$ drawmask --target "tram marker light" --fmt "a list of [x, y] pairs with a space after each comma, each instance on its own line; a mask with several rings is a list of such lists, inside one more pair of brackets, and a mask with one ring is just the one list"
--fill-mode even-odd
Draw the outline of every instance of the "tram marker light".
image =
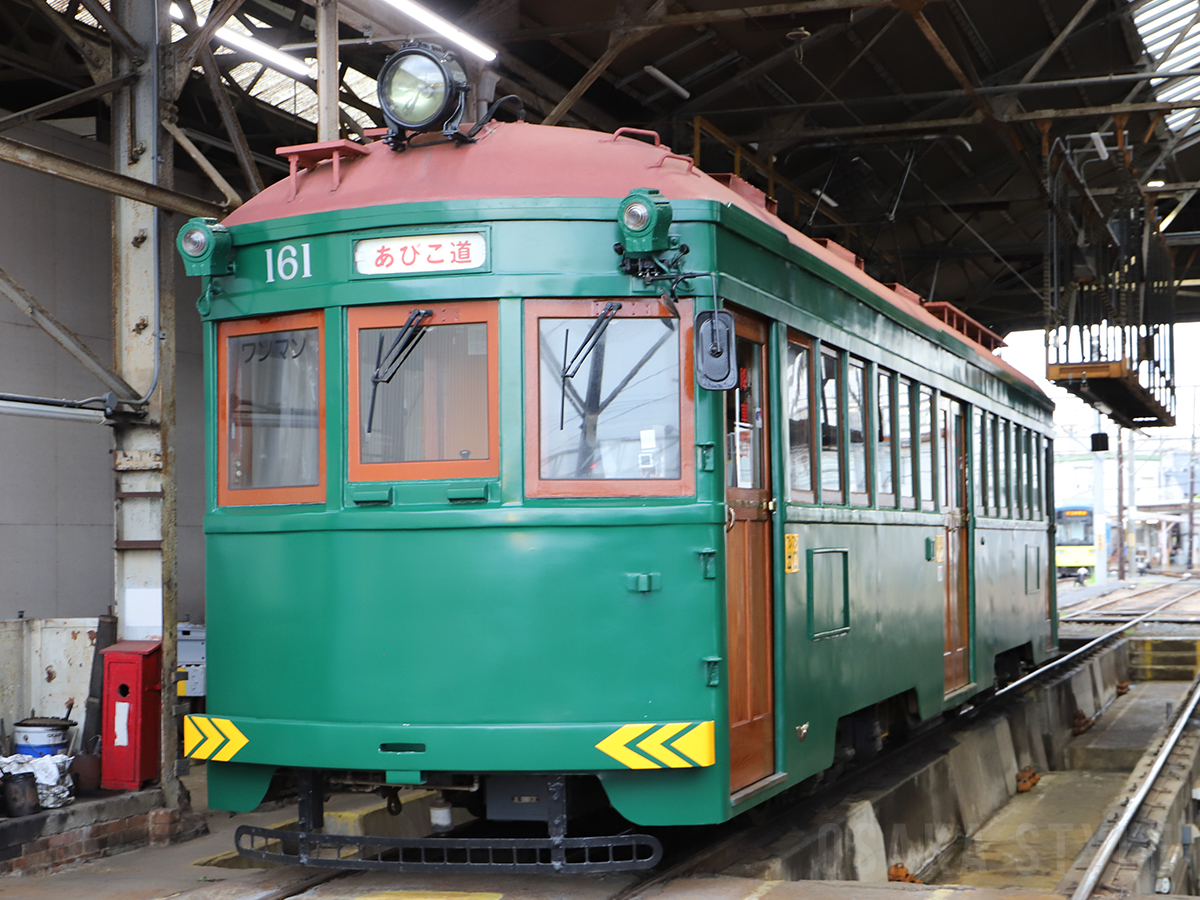
[[706, 311], [695, 313], [694, 348], [695, 370], [700, 387], [707, 390], [722, 391], [736, 387], [738, 373], [734, 337], [734, 320], [732, 314], [726, 311]]
[[669, 229], [672, 222], [672, 209], [669, 201], [661, 195], [657, 189], [639, 188], [632, 191], [622, 202], [619, 209], [618, 220], [626, 255], [630, 257], [642, 257], [669, 249], [670, 245]]
[[233, 269], [230, 263], [231, 235], [215, 218], [193, 218], [184, 225], [177, 237], [177, 247], [182, 258], [186, 276], [216, 276], [229, 274]]

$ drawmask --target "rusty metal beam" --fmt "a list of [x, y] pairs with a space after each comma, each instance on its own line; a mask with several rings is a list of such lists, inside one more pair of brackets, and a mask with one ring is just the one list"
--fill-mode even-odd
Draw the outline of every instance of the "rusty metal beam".
[[130, 73], [35, 106], [0, 118], [0, 132], [25, 124], [107, 94], [136, 81], [139, 76], [135, 73]]
[[107, 366], [68, 328], [61, 323], [30, 294], [0, 268], [0, 292], [20, 311], [122, 400], [136, 400], [139, 396], [138, 392]]
[[645, 32], [638, 31], [613, 35], [606, 50], [571, 89], [565, 95], [543, 121], [542, 125], [556, 125], [562, 118], [621, 53], [641, 40]]
[[[181, 42], [176, 54], [176, 75], [175, 79], [176, 91], [180, 93], [187, 80], [187, 75], [203, 49], [208, 48], [211, 41], [217, 30], [224, 25], [240, 7], [245, 0], [224, 0], [211, 12], [205, 23]], [[184, 15], [191, 9], [190, 3], [184, 1]]]
[[265, 183], [259, 171], [225, 85], [214, 54], [208, 45], [204, 44], [200, 49], [199, 57], [210, 92], [215, 102], [243, 173], [252, 194], [257, 194], [263, 190]]
[[561, 25], [526, 27], [516, 31], [496, 33], [495, 39], [503, 43], [554, 38], [593, 32], [636, 31], [647, 33], [671, 27], [692, 27], [705, 24], [739, 21], [751, 18], [792, 15], [816, 12], [884, 7], [894, 5], [892, 0], [804, 0], [806, 1], [672, 14], [665, 15], [654, 21], [635, 24], [617, 20], [583, 22], [575, 25]]
[[236, 207], [241, 205], [243, 201], [240, 196], [203, 153], [177, 125], [165, 118], [161, 123], [164, 130], [168, 132], [176, 142], [200, 167], [214, 184], [225, 196], [227, 206]]
[[122, 197], [190, 216], [221, 217], [225, 211], [215, 203], [168, 189], [4, 137], [0, 135], [0, 162], [5, 162], [59, 177]]
[[[936, 133], [955, 128], [985, 124], [986, 120], [981, 112], [970, 116], [938, 119], [920, 120], [841, 127], [797, 130], [785, 137], [798, 141], [853, 137], [871, 135]], [[1000, 123], [1031, 122], [1039, 121], [1139, 113], [1150, 113], [1180, 109], [1200, 109], [1200, 99], [1179, 100], [1181, 101], [1125, 103], [1063, 109], [1042, 109], [997, 116], [995, 120]], [[749, 140], [765, 140], [775, 136], [770, 133], [743, 138]]]
[[1048, 48], [1030, 68], [1022, 78], [1019, 84], [1028, 84], [1058, 51], [1075, 29], [1096, 4], [1097, 0], [1087, 0], [1077, 13], [1055, 38]]
[[136, 62], [140, 64], [145, 59], [145, 50], [133, 38], [115, 19], [106, 7], [98, 0], [81, 0], [82, 4], [97, 21], [113, 42], [117, 43], [126, 54]]

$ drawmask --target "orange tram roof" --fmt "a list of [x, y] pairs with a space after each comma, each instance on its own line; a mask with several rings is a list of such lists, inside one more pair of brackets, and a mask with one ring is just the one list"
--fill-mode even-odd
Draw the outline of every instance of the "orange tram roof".
[[[489, 123], [472, 144], [454, 148], [440, 142], [425, 147], [418, 143], [397, 154], [381, 140], [343, 153], [336, 168], [327, 161], [274, 183], [223, 220], [229, 226], [349, 209], [402, 203], [470, 201], [516, 198], [623, 198], [634, 188], [655, 188], [669, 200], [708, 200], [739, 208], [784, 234], [790, 242], [855, 281], [875, 295], [934, 330], [950, 333], [1011, 376], [1041, 391], [1033, 381], [980, 344], [924, 309], [916, 295], [883, 285], [858, 268], [848, 250], [809, 238], [757, 203], [700, 170], [668, 148], [628, 135], [519, 123]], [[315, 157], [332, 156], [333, 143], [326, 153], [315, 152], [322, 144], [280, 150], [301, 160], [300, 166], [312, 165]]]

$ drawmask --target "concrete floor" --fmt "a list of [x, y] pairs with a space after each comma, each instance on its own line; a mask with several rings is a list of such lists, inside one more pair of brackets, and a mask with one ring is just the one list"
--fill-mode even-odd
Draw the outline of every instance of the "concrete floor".
[[1017, 887], [1052, 890], [1070, 867], [1098, 825], [1105, 810], [1119, 792], [1128, 777], [1125, 772], [1062, 771], [1043, 774], [1040, 781], [1029, 793], [1017, 795], [963, 846], [962, 852], [945, 861], [936, 878], [936, 882], [986, 887]]
[[1150, 681], [1133, 684], [1129, 693], [1116, 699], [1100, 716], [1090, 730], [1072, 740], [1068, 747], [1068, 761], [1071, 769], [1104, 770], [1131, 772], [1155, 735], [1168, 721], [1168, 707], [1173, 713], [1187, 694], [1190, 682]]

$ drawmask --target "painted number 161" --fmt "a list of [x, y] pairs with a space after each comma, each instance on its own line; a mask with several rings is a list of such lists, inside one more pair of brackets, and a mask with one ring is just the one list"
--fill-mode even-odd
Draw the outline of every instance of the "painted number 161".
[[272, 283], [276, 281], [276, 274], [280, 280], [287, 281], [294, 279], [298, 275], [302, 278], [308, 278], [312, 276], [310, 263], [310, 244], [306, 242], [301, 244], [299, 254], [295, 246], [289, 244], [280, 248], [276, 258], [272, 248], [266, 248], [267, 277], [265, 282]]

